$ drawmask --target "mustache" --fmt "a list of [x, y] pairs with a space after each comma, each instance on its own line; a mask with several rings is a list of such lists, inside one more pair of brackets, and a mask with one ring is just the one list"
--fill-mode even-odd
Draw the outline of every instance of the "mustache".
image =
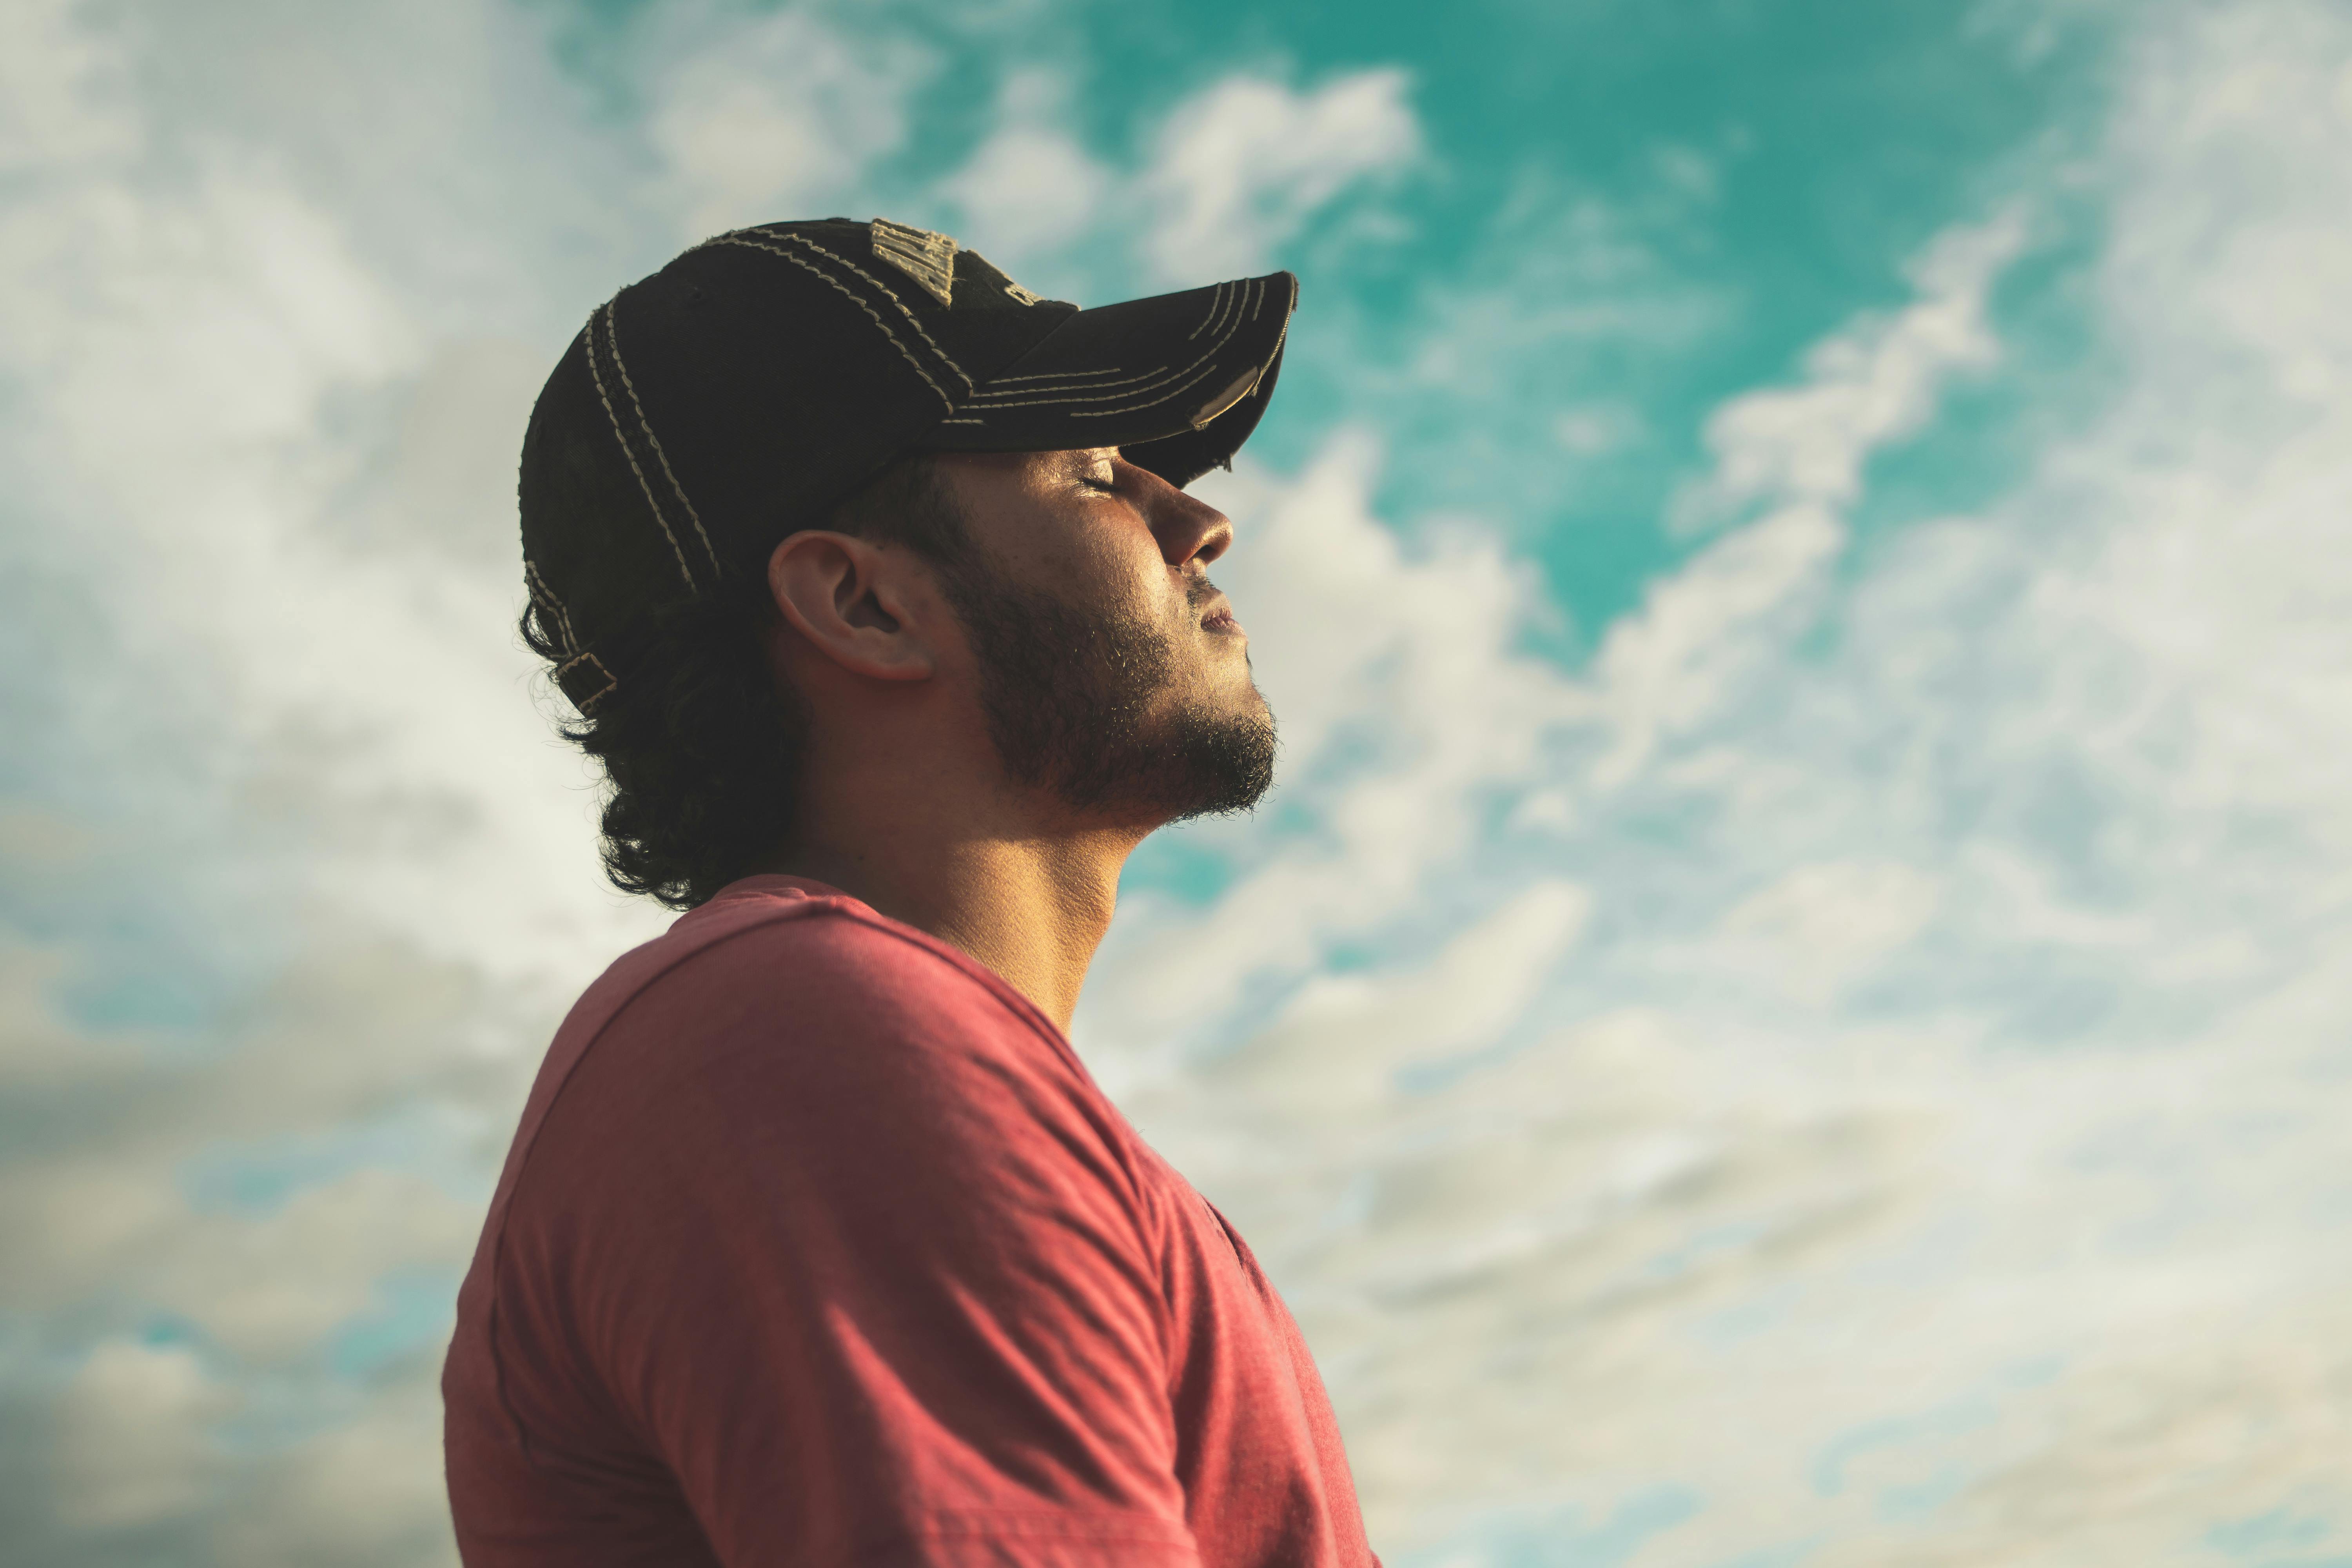
[[1196, 610], [1218, 595], [1219, 591], [1213, 583], [1203, 575], [1193, 580], [1187, 590], [1188, 604]]

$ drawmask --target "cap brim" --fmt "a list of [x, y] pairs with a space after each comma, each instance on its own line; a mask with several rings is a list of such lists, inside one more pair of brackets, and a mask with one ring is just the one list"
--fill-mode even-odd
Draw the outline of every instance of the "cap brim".
[[1262, 416], [1276, 379], [1298, 280], [1287, 271], [1078, 311], [976, 391], [921, 441], [927, 448], [969, 451], [1035, 451], [1110, 447], [1180, 487], [1230, 460]]

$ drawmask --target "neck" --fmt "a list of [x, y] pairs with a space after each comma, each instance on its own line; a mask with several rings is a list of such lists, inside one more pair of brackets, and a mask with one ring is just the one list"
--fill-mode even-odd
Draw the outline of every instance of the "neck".
[[1119, 873], [1142, 834], [1126, 828], [1076, 827], [1036, 821], [1037, 814], [1017, 808], [941, 816], [934, 813], [893, 811], [890, 790], [866, 792], [851, 789], [801, 803], [802, 830], [775, 862], [775, 868], [836, 887], [882, 913], [938, 937], [991, 969], [1067, 1032], [1087, 970], [1114, 913]]

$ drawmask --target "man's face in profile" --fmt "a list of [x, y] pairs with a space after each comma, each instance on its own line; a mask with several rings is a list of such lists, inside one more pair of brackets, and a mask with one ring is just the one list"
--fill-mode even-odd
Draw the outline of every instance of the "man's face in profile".
[[989, 728], [1008, 772], [1017, 783], [1046, 789], [1073, 812], [1129, 828], [1249, 808], [1271, 784], [1276, 740], [1273, 716], [1251, 678], [1245, 634], [1205, 570], [1231, 544], [1231, 525], [1220, 512], [1107, 447], [1040, 453], [943, 455], [940, 478], [963, 512], [975, 549], [973, 562], [941, 572], [942, 585], [964, 624], [979, 665]]

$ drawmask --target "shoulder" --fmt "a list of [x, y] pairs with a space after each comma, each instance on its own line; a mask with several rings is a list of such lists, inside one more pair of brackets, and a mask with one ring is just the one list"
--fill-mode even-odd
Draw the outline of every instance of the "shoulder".
[[585, 994], [551, 1051], [550, 1064], [568, 1080], [549, 1108], [555, 1121], [579, 1121], [594, 1106], [625, 1117], [690, 1101], [695, 1124], [709, 1128], [749, 1118], [769, 1126], [816, 1117], [850, 1120], [919, 1112], [925, 1104], [1034, 1116], [1051, 1101], [1092, 1119], [1107, 1109], [1062, 1033], [1019, 994], [968, 955], [845, 896], [808, 893], [781, 879], [760, 879], [735, 888], [682, 919], [666, 935], [624, 957]]
[[748, 1034], [775, 1046], [803, 1039], [874, 1039], [900, 1035], [918, 1047], [965, 1037], [1033, 1047], [1056, 1058], [1069, 1056], [1062, 1033], [1029, 1002], [982, 964], [929, 934], [888, 918], [847, 896], [761, 887], [782, 879], [756, 879], [697, 909], [640, 953], [650, 959], [604, 1030], [616, 1038], [652, 1030], [662, 1035], [671, 1050]]
[[712, 1194], [779, 1182], [839, 1193], [876, 1182], [971, 1193], [1002, 1184], [1014, 1168], [1053, 1166], [1056, 1186], [1086, 1166], [1093, 1182], [1131, 1192], [1139, 1179], [1126, 1128], [1050, 1020], [969, 956], [847, 898], [769, 896], [716, 900], [614, 965], [567, 1024], [550, 1061], [568, 1053], [569, 1061], [536, 1126], [526, 1125], [534, 1205], [607, 1207], [659, 1193], [669, 1213], [684, 1190]]

